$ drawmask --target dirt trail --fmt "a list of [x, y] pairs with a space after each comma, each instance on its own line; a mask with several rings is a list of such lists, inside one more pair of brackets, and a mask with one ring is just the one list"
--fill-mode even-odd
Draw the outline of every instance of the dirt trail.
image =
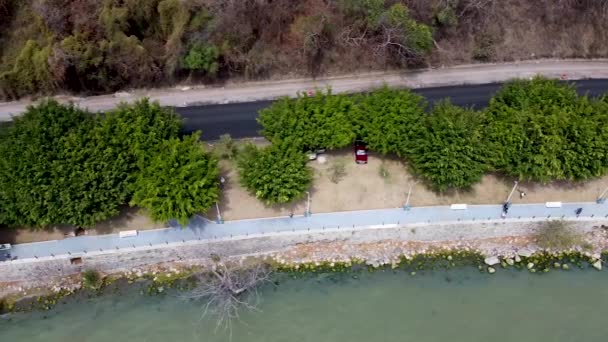
[[[479, 84], [505, 81], [514, 78], [525, 78], [539, 74], [547, 77], [569, 79], [608, 78], [608, 59], [598, 59], [594, 60], [540, 60], [495, 64], [474, 64], [442, 68], [401, 71], [373, 72], [312, 79], [294, 79], [252, 82], [230, 82], [222, 86], [180, 86], [172, 88], [146, 89], [139, 89], [107, 95], [82, 98], [69, 96], [54, 96], [61, 102], [73, 102], [84, 108], [94, 111], [101, 111], [113, 108], [120, 102], [131, 102], [144, 97], [148, 97], [166, 106], [187, 106], [197, 104], [243, 102], [273, 99], [282, 96], [294, 96], [299, 92], [319, 88], [331, 87], [335, 93], [366, 91], [386, 84], [392, 87], [402, 87], [415, 88], [467, 84]], [[20, 101], [0, 103], [0, 121], [10, 120], [11, 115], [17, 115], [23, 112], [28, 105], [32, 103], [31, 98]]]

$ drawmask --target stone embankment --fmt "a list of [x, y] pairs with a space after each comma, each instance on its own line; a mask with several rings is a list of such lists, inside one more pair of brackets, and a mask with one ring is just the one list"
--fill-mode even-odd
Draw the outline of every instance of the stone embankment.
[[[76, 260], [69, 255], [65, 255], [46, 258], [14, 260], [0, 263], [0, 297], [17, 294], [27, 295], [28, 289], [41, 288], [59, 290], [76, 287], [74, 277], [87, 268], [106, 274], [142, 274], [146, 272], [212, 265], [217, 255], [223, 260], [242, 261], [252, 257], [271, 258], [276, 262], [288, 265], [323, 262], [341, 262], [357, 259], [374, 266], [394, 264], [401, 257], [408, 257], [440, 250], [476, 251], [488, 257], [485, 262], [491, 266], [495, 257], [512, 258], [522, 254], [531, 254], [537, 251], [533, 236], [544, 220], [494, 220], [481, 223], [472, 221], [450, 222], [439, 224], [413, 224], [402, 227], [355, 229], [333, 229], [304, 232], [285, 232], [268, 235], [237, 236], [223, 239], [189, 241], [114, 251], [90, 252]], [[608, 249], [608, 233], [604, 227], [608, 220], [603, 219], [573, 220], [571, 225], [586, 237], [589, 246], [584, 252], [592, 259], [599, 259], [600, 252]]]

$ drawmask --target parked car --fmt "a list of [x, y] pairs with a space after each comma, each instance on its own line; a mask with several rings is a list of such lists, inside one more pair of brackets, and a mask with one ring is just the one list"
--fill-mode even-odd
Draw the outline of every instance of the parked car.
[[356, 163], [361, 164], [367, 164], [368, 160], [367, 146], [366, 145], [363, 141], [359, 140], [358, 139], [355, 143], [355, 150], [354, 148], [355, 154], [355, 159]]

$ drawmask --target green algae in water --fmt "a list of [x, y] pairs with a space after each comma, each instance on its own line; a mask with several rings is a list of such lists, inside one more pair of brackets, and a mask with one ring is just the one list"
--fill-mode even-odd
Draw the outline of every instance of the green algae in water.
[[[275, 284], [269, 284], [261, 290], [260, 312], [244, 312], [241, 318], [247, 324], [235, 324], [231, 341], [255, 342], [292, 341], [418, 341], [456, 341], [471, 342], [492, 340], [496, 342], [517, 341], [604, 341], [608, 331], [603, 319], [608, 315], [608, 273], [574, 267], [568, 272], [554, 271], [538, 275], [512, 268], [498, 270], [495, 275], [480, 274], [476, 267], [444, 270], [421, 270], [413, 278], [409, 272], [390, 270], [310, 274], [293, 280], [288, 274], [279, 275]], [[230, 341], [225, 333], [214, 332], [214, 322], [208, 319], [199, 322], [201, 304], [179, 298], [178, 292], [162, 296], [139, 296], [135, 290], [126, 290], [119, 294], [88, 298], [43, 312], [11, 315], [0, 320], [0, 336], [3, 341], [92, 341]]]

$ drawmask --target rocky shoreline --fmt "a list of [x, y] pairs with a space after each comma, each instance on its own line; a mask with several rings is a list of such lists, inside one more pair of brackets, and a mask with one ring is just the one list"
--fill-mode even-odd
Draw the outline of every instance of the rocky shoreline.
[[[456, 267], [466, 265], [477, 266], [481, 272], [492, 274], [503, 268], [513, 267], [531, 272], [545, 272], [558, 268], [564, 270], [574, 267], [586, 267], [602, 270], [603, 264], [608, 261], [608, 230], [603, 226], [595, 225], [591, 227], [584, 227], [582, 235], [584, 244], [561, 250], [545, 250], [537, 245], [533, 231], [522, 235], [484, 238], [421, 241], [390, 238], [373, 240], [365, 236], [355, 237], [355, 233], [345, 234], [328, 239], [307, 240], [274, 250], [251, 253], [239, 253], [220, 255], [215, 254], [197, 259], [184, 259], [152, 264], [114, 272], [100, 272], [103, 281], [99, 287], [105, 287], [116, 282], [136, 283], [146, 282], [149, 293], [161, 293], [167, 288], [181, 284], [198, 272], [203, 272], [220, 262], [243, 267], [256, 263], [267, 263], [280, 272], [339, 272], [352, 270], [354, 266], [372, 271], [378, 269], [403, 269], [415, 275], [417, 270]], [[80, 273], [47, 280], [29, 287], [27, 283], [11, 282], [0, 283], [0, 312], [21, 311], [35, 309], [48, 309], [63, 298], [83, 291], [83, 280]]]

